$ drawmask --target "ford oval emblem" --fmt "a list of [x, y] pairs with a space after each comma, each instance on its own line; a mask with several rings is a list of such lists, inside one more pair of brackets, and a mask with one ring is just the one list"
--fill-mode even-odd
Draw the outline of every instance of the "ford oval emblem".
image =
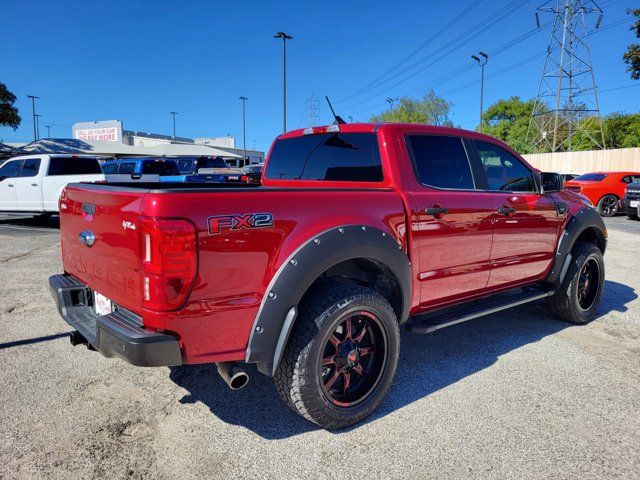
[[94, 245], [95, 241], [95, 237], [94, 233], [89, 230], [83, 230], [79, 235], [79, 239], [81, 243], [88, 247], [92, 247]]

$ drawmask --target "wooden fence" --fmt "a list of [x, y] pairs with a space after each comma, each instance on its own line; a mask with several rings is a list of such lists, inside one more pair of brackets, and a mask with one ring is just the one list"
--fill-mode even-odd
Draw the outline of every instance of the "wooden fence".
[[532, 165], [542, 171], [548, 171], [562, 173], [573, 173], [578, 174], [602, 171], [621, 171], [640, 172], [640, 148], [624, 148], [622, 149], [594, 150], [588, 151], [564, 152], [533, 154], [524, 155], [524, 158]]

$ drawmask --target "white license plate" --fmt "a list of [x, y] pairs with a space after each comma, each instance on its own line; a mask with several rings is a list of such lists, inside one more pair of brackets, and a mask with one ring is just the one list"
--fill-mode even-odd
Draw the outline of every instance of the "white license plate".
[[237, 180], [240, 178], [237, 176], [229, 176], [228, 179], [231, 180]]
[[630, 207], [633, 208], [637, 208], [640, 204], [640, 202], [636, 200], [634, 201], [630, 201]]
[[112, 303], [108, 298], [103, 295], [98, 293], [99, 292], [94, 292], [94, 302], [95, 310], [97, 315], [106, 315], [112, 313], [113, 310]]

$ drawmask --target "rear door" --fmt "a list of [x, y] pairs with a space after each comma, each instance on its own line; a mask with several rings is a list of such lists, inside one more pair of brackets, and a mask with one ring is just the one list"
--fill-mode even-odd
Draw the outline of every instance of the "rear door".
[[55, 156], [50, 158], [48, 170], [46, 174], [42, 179], [42, 190], [44, 211], [57, 211], [58, 207], [58, 201], [62, 190], [68, 183], [77, 182], [82, 182], [101, 181], [105, 178], [97, 159], [78, 156]]
[[15, 185], [22, 166], [23, 160], [9, 160], [0, 167], [0, 211], [13, 211], [17, 210], [17, 197]]
[[42, 189], [40, 172], [43, 167], [43, 158], [29, 158], [24, 161], [19, 177], [15, 179], [15, 186], [17, 197], [19, 201], [17, 206], [19, 211], [41, 211], [43, 208]]
[[486, 181], [487, 191], [493, 210], [494, 232], [491, 256], [491, 272], [488, 287], [507, 287], [511, 285], [522, 284], [543, 276], [553, 261], [560, 221], [555, 202], [551, 196], [541, 194], [533, 171], [517, 157], [503, 148], [492, 143], [477, 140], [473, 142]]
[[421, 304], [425, 306], [452, 301], [486, 289], [490, 271], [490, 259], [493, 231], [492, 218], [493, 208], [489, 195], [477, 189], [466, 140], [456, 136], [409, 134], [405, 139], [419, 184], [410, 193], [413, 203], [411, 215], [412, 221], [412, 240], [419, 253], [419, 276], [421, 295]]

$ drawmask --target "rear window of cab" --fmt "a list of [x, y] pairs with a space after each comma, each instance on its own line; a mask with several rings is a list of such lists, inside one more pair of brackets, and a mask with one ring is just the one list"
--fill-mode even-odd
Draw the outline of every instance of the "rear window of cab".
[[271, 152], [265, 175], [267, 179], [278, 180], [307, 180], [330, 181], [374, 182], [381, 182], [383, 178], [379, 149], [376, 135], [371, 133], [324, 133], [277, 140]]

